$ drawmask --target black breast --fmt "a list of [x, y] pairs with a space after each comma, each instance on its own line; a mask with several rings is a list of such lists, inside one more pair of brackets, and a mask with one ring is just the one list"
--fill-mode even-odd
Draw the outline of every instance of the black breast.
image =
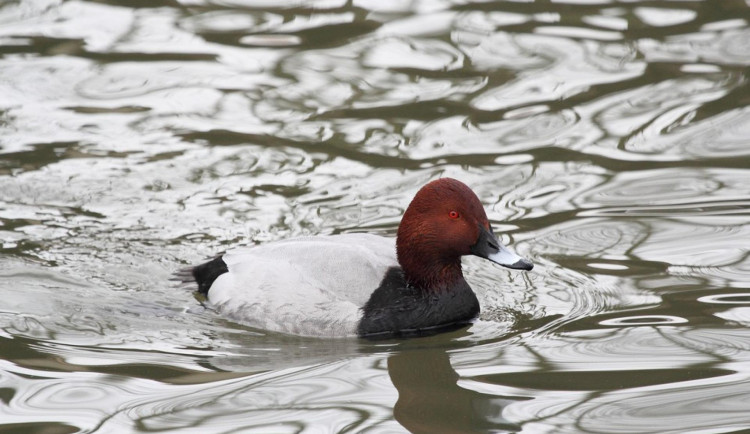
[[359, 336], [398, 336], [428, 333], [465, 324], [476, 317], [480, 311], [478, 300], [466, 281], [462, 279], [448, 290], [433, 292], [425, 291], [408, 285], [400, 268], [393, 267], [388, 270], [383, 280], [363, 308], [363, 315], [357, 330]]

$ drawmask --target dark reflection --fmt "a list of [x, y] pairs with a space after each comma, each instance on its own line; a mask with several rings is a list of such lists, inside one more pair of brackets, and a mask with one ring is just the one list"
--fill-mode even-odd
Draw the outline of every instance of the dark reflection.
[[81, 143], [75, 142], [55, 142], [49, 143], [30, 144], [30, 150], [8, 153], [0, 155], [0, 175], [5, 175], [13, 173], [19, 173], [23, 171], [37, 170], [50, 164], [55, 163], [72, 156], [76, 156], [80, 153], [78, 149]]
[[7, 433], [11, 434], [22, 433], [33, 434], [37, 433], [42, 434], [68, 434], [82, 431], [77, 427], [62, 423], [56, 422], [38, 422], [36, 423], [29, 423], [7, 424], [0, 425], [0, 433]]
[[46, 55], [73, 54], [77, 54], [83, 51], [83, 43], [80, 39], [64, 38], [55, 38], [40, 36], [28, 37], [24, 36], [20, 36], [16, 39], [15, 44], [0, 44], [0, 54], [27, 53], [32, 53]]
[[393, 411], [396, 419], [399, 423], [413, 433], [459, 433], [497, 431], [519, 431], [521, 427], [503, 418], [502, 413], [506, 406], [517, 401], [531, 399], [525, 397], [505, 396], [486, 394], [463, 388], [458, 385], [459, 376], [453, 368], [447, 350], [440, 348], [412, 350], [398, 352], [388, 358], [388, 370], [391, 380], [398, 391], [399, 397]]
[[687, 369], [647, 369], [627, 371], [564, 371], [544, 372], [534, 371], [530, 372], [497, 374], [477, 377], [477, 380], [492, 384], [497, 384], [527, 389], [579, 391], [600, 390], [613, 390], [651, 386], [710, 378], [734, 374], [731, 370], [713, 368]]

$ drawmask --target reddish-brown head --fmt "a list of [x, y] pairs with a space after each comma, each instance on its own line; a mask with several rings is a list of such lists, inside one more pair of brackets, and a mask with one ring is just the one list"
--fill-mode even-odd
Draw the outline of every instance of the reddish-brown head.
[[[473, 191], [460, 181], [449, 178], [441, 178], [427, 184], [419, 190], [405, 212], [398, 230], [397, 241], [397, 253], [399, 262], [409, 283], [426, 290], [439, 290], [448, 288], [462, 278], [460, 256], [472, 254], [486, 258], [511, 268], [531, 269], [531, 263], [521, 258], [504, 248], [493, 234], [483, 206]], [[509, 254], [500, 262], [494, 258], [501, 254]]]

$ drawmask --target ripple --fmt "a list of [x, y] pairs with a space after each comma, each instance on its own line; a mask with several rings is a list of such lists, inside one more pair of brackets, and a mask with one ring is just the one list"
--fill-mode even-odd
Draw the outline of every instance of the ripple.
[[[748, 151], [739, 144], [741, 131], [745, 131], [750, 121], [749, 110], [736, 110], [711, 117], [702, 121], [691, 122], [688, 127], [684, 125], [687, 118], [693, 117], [691, 112], [697, 105], [687, 100], [682, 108], [664, 107], [669, 109], [654, 115], [643, 128], [626, 138], [622, 146], [625, 151], [640, 153], [659, 153], [663, 157], [669, 155], [677, 155], [696, 158], [716, 158], [747, 155]], [[700, 102], [705, 103], [716, 99], [716, 95], [707, 94], [706, 99]], [[730, 91], [737, 85], [729, 83], [724, 86]], [[720, 82], [725, 80], [711, 80]]]
[[28, 380], [15, 377], [17, 392], [4, 412], [3, 423], [25, 424], [42, 421], [75, 426], [85, 430], [93, 428], [112, 415], [117, 407], [132, 391], [126, 386], [110, 384], [101, 376], [81, 373], [64, 375], [65, 379], [49, 378]]
[[750, 307], [735, 307], [722, 312], [713, 313], [715, 316], [722, 319], [732, 323], [740, 324], [746, 326], [750, 323]]
[[688, 322], [688, 320], [677, 316], [663, 315], [639, 315], [637, 316], [629, 316], [605, 320], [598, 323], [604, 326], [633, 326], [656, 325], [664, 325], [683, 324]]
[[[471, 354], [455, 354], [454, 362], [463, 375], [470, 377], [518, 372], [595, 371], [599, 372], [627, 370], [688, 370], [716, 364], [718, 369], [738, 369], [721, 364], [729, 360], [744, 361], [750, 358], [746, 339], [748, 335], [746, 327], [726, 330], [726, 327], [700, 328], [682, 325], [663, 327], [656, 326], [640, 327], [602, 327], [577, 331], [565, 331], [549, 334], [535, 334], [515, 343], [507, 343], [503, 345], [488, 345], [472, 348]], [[597, 389], [595, 382], [588, 388]]]
[[[97, 134], [88, 124], [87, 116], [78, 116], [61, 107], [61, 102], [65, 102], [69, 105], [79, 105], [80, 100], [70, 85], [93, 72], [93, 65], [90, 61], [62, 56], [56, 57], [42, 57], [23, 60], [13, 58], [3, 61], [3, 66], [0, 70], [0, 88], [5, 96], [0, 103], [0, 119], [3, 125], [3, 133], [0, 152], [5, 153], [25, 152], [37, 146], [44, 148], [47, 144], [70, 145], [95, 141]], [[21, 168], [28, 164], [33, 164], [34, 158], [24, 159], [23, 163], [16, 165]], [[114, 121], [111, 127], [116, 128]]]
[[716, 198], [721, 197], [734, 198], [739, 196], [740, 178], [744, 176], [742, 172], [737, 172], [735, 178], [730, 171], [720, 173], [699, 169], [662, 169], [650, 171], [626, 172], [617, 175], [607, 182], [590, 189], [584, 193], [578, 202], [587, 207], [594, 205], [638, 207], [651, 208], [662, 204], [667, 210], [670, 205], [692, 204], [698, 201], [702, 197], [709, 197]]
[[589, 267], [605, 270], [618, 271], [628, 270], [627, 266], [622, 264], [608, 263], [593, 262], [588, 264]]
[[[747, 419], [744, 409], [750, 400], [746, 389], [749, 384], [740, 374], [684, 382], [669, 386], [658, 386], [599, 394], [588, 397], [566, 393], [518, 403], [506, 408], [504, 415], [512, 420], [540, 420], [536, 426], [541, 430], [553, 430], [557, 432], [578, 432], [582, 430], [590, 432], [609, 432], [678, 433], [699, 430], [712, 430], [731, 431], [740, 430], [747, 427]], [[570, 404], [574, 398], [576, 404]]]
[[[88, 2], [61, 2], [54, 0], [36, 0], [28, 2], [9, 3], [0, 10], [0, 19], [3, 35], [39, 36], [64, 41], [80, 40], [84, 42], [86, 48], [92, 50], [102, 50], [107, 48], [128, 32], [133, 21], [132, 9]], [[41, 49], [45, 48], [43, 43]]]
[[[750, 227], [744, 223], [746, 219], [740, 216], [712, 220], [711, 218], [689, 221], [665, 223], [661, 222], [653, 225], [653, 230], [646, 241], [636, 248], [633, 253], [644, 259], [666, 262], [673, 265], [706, 266], [734, 265], [747, 259], [746, 249], [740, 240], [747, 236]], [[689, 245], [685, 245], [685, 233], [690, 233], [689, 240]]]
[[363, 52], [362, 65], [373, 69], [404, 68], [415, 68], [427, 70], [451, 70], [460, 67], [463, 62], [463, 55], [450, 45], [435, 41], [430, 42], [397, 38], [386, 38], [373, 45]]
[[222, 44], [245, 46], [276, 47], [295, 46], [313, 42], [319, 43], [329, 39], [341, 38], [342, 34], [349, 33], [353, 36], [360, 33], [367, 33], [375, 26], [374, 22], [366, 20], [357, 20], [355, 14], [351, 12], [335, 13], [322, 11], [317, 5], [315, 13], [302, 13], [295, 15], [265, 12], [260, 10], [250, 11], [244, 9], [211, 11], [182, 18], [179, 23], [181, 28], [193, 32], [210, 41]]
[[446, 34], [450, 34], [453, 23], [457, 15], [455, 11], [443, 11], [439, 10], [432, 13], [426, 11], [422, 14], [409, 16], [399, 19], [387, 20], [381, 27], [377, 29], [376, 34], [381, 35], [419, 36], [424, 37]]
[[239, 43], [245, 45], [252, 46], [287, 47], [299, 45], [302, 43], [302, 39], [297, 36], [291, 35], [251, 35], [240, 38]]
[[[714, 430], [718, 428], [725, 430], [741, 429], [747, 427], [747, 418], [742, 409], [750, 404], [750, 396], [745, 389], [748, 383], [735, 376], [729, 376], [720, 381], [715, 380], [698, 382], [692, 387], [688, 386], [660, 392], [650, 390], [637, 394], [625, 394], [618, 396], [608, 396], [584, 406], [581, 410], [574, 412], [580, 420], [579, 425], [585, 429], [595, 431], [606, 425], [608, 432], [664, 432], [663, 428], [654, 430], [654, 423], [669, 424], [671, 432], [683, 432], [687, 430], [705, 429]], [[617, 423], [610, 422], [617, 419]], [[686, 418], [688, 412], [691, 416]]]
[[728, 304], [732, 305], [737, 304], [750, 304], [750, 293], [733, 293], [729, 294], [719, 294], [701, 297], [697, 299], [699, 302], [713, 304]]
[[750, 65], [750, 54], [748, 41], [750, 37], [750, 30], [745, 26], [738, 28], [730, 27], [726, 29], [719, 27], [714, 29], [708, 24], [704, 31], [672, 36], [662, 41], [651, 39], [645, 39], [638, 41], [638, 48], [649, 62], [667, 61], [672, 62], [694, 62], [698, 61], [721, 65]]
[[[377, 381], [381, 374], [380, 370], [371, 366], [371, 360], [365, 359], [353, 364], [334, 363], [317, 367], [292, 369], [242, 378], [218, 381], [205, 385], [173, 387], [159, 393], [144, 393], [137, 399], [130, 401], [117, 416], [104, 423], [104, 429], [135, 424], [153, 430], [176, 429], [182, 430], [201, 425], [252, 428], [261, 428], [277, 424], [299, 425], [312, 430], [354, 425], [373, 428], [382, 424], [383, 417], [392, 415], [390, 406], [379, 401], [392, 399], [391, 385]], [[356, 371], [357, 382], [351, 382], [352, 368]], [[372, 399], [377, 390], [383, 394], [379, 400]], [[297, 404], [314, 400], [315, 406]]]
[[486, 70], [496, 70], [502, 68], [508, 68], [514, 70], [523, 70], [529, 68], [535, 68], [542, 69], [550, 64], [550, 60], [541, 53], [528, 50], [521, 43], [525, 39], [517, 40], [518, 36], [504, 32], [488, 33], [483, 27], [495, 26], [491, 23], [485, 25], [484, 21], [488, 14], [468, 14], [464, 20], [459, 20], [457, 24], [458, 30], [453, 34], [452, 38], [458, 46], [465, 50], [473, 65], [481, 71]]
[[[623, 276], [667, 272], [673, 275], [699, 279], [704, 286], [710, 282], [717, 287], [730, 287], [743, 288], [742, 274], [747, 265], [748, 256], [742, 241], [748, 228], [742, 216], [717, 218], [705, 217], [666, 220], [643, 218], [634, 221], [587, 219], [557, 225], [540, 236], [536, 236], [533, 245], [540, 256], [555, 258], [555, 261], [568, 267], [602, 276], [608, 274]], [[586, 265], [594, 258], [601, 258], [604, 262], [633, 263], [632, 271], [628, 273], [603, 273]], [[626, 295], [624, 288], [631, 287], [636, 290], [646, 282], [618, 282], [619, 294]], [[690, 243], [685, 244], [685, 234], [690, 234]]]
[[628, 21], [617, 13], [611, 13], [614, 11], [601, 11], [605, 13], [594, 15], [589, 15], [582, 17], [582, 21], [587, 24], [597, 27], [621, 31], [628, 29]]
[[536, 244], [542, 249], [550, 254], [577, 255], [593, 258], [603, 255], [622, 255], [632, 251], [632, 249], [648, 238], [651, 228], [649, 224], [635, 221], [610, 221], [590, 218], [582, 220], [568, 222], [558, 226], [556, 231], [551, 231], [542, 239], [537, 240]]
[[742, 145], [742, 136], [750, 127], [750, 110], [739, 109], [730, 111], [685, 125], [681, 122], [671, 125], [661, 126], [662, 130], [642, 137], [642, 141], [650, 141], [649, 149], [665, 154], [679, 155], [692, 158], [727, 158], [747, 156], [749, 151]]
[[666, 80], [653, 85], [643, 86], [593, 101], [578, 109], [586, 116], [589, 117], [609, 135], [623, 138], [621, 147], [626, 151], [646, 153], [657, 153], [658, 149], [649, 149], [649, 138], [654, 136], [674, 123], [678, 123], [684, 120], [686, 115], [700, 105], [717, 99], [727, 94], [732, 88], [737, 86], [737, 80], [732, 74], [724, 73], [719, 77], [699, 75]]
[[202, 13], [199, 13], [183, 17], [179, 22], [180, 27], [184, 30], [204, 35], [217, 33], [240, 32], [244, 33], [264, 31], [276, 27], [284, 22], [284, 17], [279, 14], [242, 10], [213, 10]]
[[554, 145], [562, 141], [577, 139], [568, 135], [569, 130], [576, 125], [579, 119], [576, 113], [570, 109], [557, 112], [532, 113], [527, 116], [486, 123], [475, 123], [463, 116], [451, 116], [427, 123], [416, 130], [408, 146], [403, 147], [404, 152], [413, 159], [421, 159], [445, 157], [456, 155], [471, 155], [477, 158], [484, 154], [490, 156], [505, 155]]
[[104, 67], [99, 73], [80, 82], [77, 87], [79, 93], [86, 98], [97, 99], [119, 99], [145, 95], [159, 90], [200, 87], [221, 88], [243, 88], [250, 89], [254, 83], [250, 78], [243, 74], [229, 70], [221, 65], [160, 62], [160, 65], [124, 64], [117, 64]]
[[[588, 91], [592, 86], [624, 80], [639, 76], [645, 70], [645, 64], [640, 61], [631, 61], [623, 62], [622, 54], [610, 48], [590, 41], [583, 43], [567, 39], [532, 35], [519, 35], [512, 39], [510, 46], [517, 50], [545, 60], [545, 64], [535, 68], [528, 68], [514, 80], [496, 87], [489, 89], [472, 100], [471, 105], [478, 110], [492, 111], [511, 108], [532, 103], [551, 103], [560, 99], [567, 99]], [[500, 45], [493, 41], [492, 45], [507, 47], [508, 43]], [[545, 74], [536, 74], [539, 69], [545, 70]], [[555, 80], [550, 80], [547, 74], [554, 76]], [[622, 48], [622, 44], [618, 42], [614, 44]]]
[[613, 31], [609, 31], [579, 27], [567, 26], [541, 26], [534, 30], [537, 33], [543, 35], [551, 35], [563, 37], [574, 38], [603, 41], [618, 41], [622, 39], [623, 35], [621, 32]]
[[672, 26], [692, 21], [697, 17], [697, 12], [693, 10], [679, 9], [672, 8], [666, 9], [662, 8], [642, 7], [637, 7], [632, 12], [643, 22], [648, 25], [657, 27], [666, 26]]
[[[443, 72], [458, 68], [462, 63], [462, 54], [449, 44], [437, 41], [423, 41], [402, 37], [383, 37], [376, 39], [363, 39], [338, 48], [326, 50], [309, 50], [289, 56], [281, 62], [280, 67], [283, 72], [294, 78], [295, 83], [281, 88], [267, 89], [255, 109], [258, 116], [269, 121], [278, 121], [292, 116], [300, 120], [332, 110], [377, 108], [389, 107], [419, 101], [427, 101], [470, 92], [483, 85], [483, 79], [472, 77], [455, 77]], [[433, 76], [426, 74], [416, 74], [415, 68], [421, 71], [441, 71]]]
[[[747, 359], [747, 328], [741, 328], [725, 335], [725, 328], [707, 329], [684, 327], [625, 327], [529, 337], [515, 344], [475, 348], [470, 356], [457, 353], [454, 361], [462, 375], [464, 387], [496, 396], [522, 394], [534, 399], [515, 402], [504, 408], [503, 417], [527, 428], [531, 426], [557, 432], [577, 432], [584, 426], [592, 432], [610, 431], [609, 425], [617, 432], [632, 432], [636, 425], [638, 432], [682, 432], [695, 428], [684, 421], [685, 414], [694, 415], [699, 423], [706, 427], [733, 426], [744, 418], [740, 409], [747, 404], [746, 375], [743, 360]], [[615, 411], [617, 424], [605, 415]], [[715, 404], [706, 394], [726, 402]], [[623, 417], [631, 424], [619, 424]], [[737, 363], [726, 363], [729, 358]]]
[[663, 330], [671, 341], [683, 348], [708, 355], [715, 360], [726, 361], [734, 360], [742, 362], [750, 360], [750, 341], [747, 340], [748, 336], [748, 331], [747, 327], [726, 327], [723, 325], [719, 327], [695, 328]]

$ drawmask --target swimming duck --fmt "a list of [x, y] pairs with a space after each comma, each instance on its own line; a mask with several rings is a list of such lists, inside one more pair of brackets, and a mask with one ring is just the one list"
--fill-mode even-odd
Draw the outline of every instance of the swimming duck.
[[206, 263], [192, 268], [191, 275], [210, 304], [225, 316], [259, 329], [305, 336], [352, 336], [369, 337], [420, 334], [456, 327], [471, 322], [480, 313], [479, 301], [462, 274], [461, 256], [474, 255], [512, 269], [531, 270], [534, 265], [502, 245], [494, 234], [483, 207], [475, 193], [462, 182], [449, 178], [440, 178], [425, 185], [417, 193], [404, 213], [395, 239], [361, 233], [295, 238], [253, 247], [233, 249]]

